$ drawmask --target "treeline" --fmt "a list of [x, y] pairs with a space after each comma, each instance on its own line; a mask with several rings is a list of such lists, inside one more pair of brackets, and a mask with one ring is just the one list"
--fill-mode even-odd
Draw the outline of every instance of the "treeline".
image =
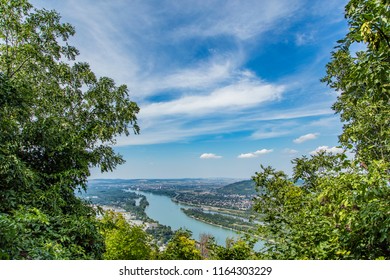
[[127, 201], [123, 206], [124, 209], [129, 212], [135, 215], [137, 220], [138, 219], [144, 221], [148, 221], [151, 219], [146, 215], [145, 210], [146, 208], [149, 204], [145, 196], [140, 195], [140, 198], [137, 204], [136, 200], [131, 200], [131, 202]]
[[145, 196], [128, 191], [123, 187], [107, 184], [96, 184], [88, 186], [88, 192], [81, 192], [78, 197], [85, 199], [89, 203], [97, 205], [101, 205], [112, 206], [124, 209], [134, 215], [136, 219], [144, 221], [148, 221], [149, 219], [145, 212], [145, 209], [149, 204]]
[[202, 209], [198, 208], [187, 208], [189, 209], [182, 208], [181, 210], [188, 216], [202, 221], [211, 224], [223, 227], [234, 230], [240, 232], [246, 232], [249, 230], [254, 230], [256, 224], [246, 221], [241, 218], [231, 216], [217, 213], [205, 213]]

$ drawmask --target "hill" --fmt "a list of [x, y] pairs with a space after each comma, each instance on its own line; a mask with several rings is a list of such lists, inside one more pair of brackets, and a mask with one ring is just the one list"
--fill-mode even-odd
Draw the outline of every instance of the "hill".
[[224, 194], [229, 194], [248, 195], [252, 195], [256, 194], [255, 186], [255, 182], [252, 180], [243, 180], [245, 181], [241, 181], [230, 184], [217, 189], [216, 191], [219, 193]]

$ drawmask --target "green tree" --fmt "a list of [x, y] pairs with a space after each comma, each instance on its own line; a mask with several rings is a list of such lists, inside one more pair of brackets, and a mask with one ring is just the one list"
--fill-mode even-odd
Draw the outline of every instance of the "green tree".
[[251, 260], [259, 258], [253, 248], [254, 244], [250, 241], [245, 239], [246, 238], [234, 240], [233, 238], [227, 238], [225, 246], [217, 245], [214, 239], [210, 239], [207, 245], [209, 249], [210, 253], [210, 259], [221, 260]]
[[153, 252], [151, 244], [151, 237], [145, 232], [141, 226], [131, 226], [125, 219], [122, 214], [111, 211], [107, 211], [103, 217], [101, 223], [102, 233], [105, 240], [105, 244], [106, 250], [103, 257], [108, 260], [144, 260], [151, 259], [153, 255]]
[[179, 229], [175, 233], [171, 240], [168, 243], [164, 251], [161, 253], [160, 258], [166, 260], [198, 260], [202, 259], [201, 253], [199, 249], [197, 248], [196, 241], [191, 238], [191, 232], [188, 230]]
[[[390, 144], [389, 67], [390, 47], [389, 40], [390, 32], [389, 21], [390, 5], [388, 0], [351, 0], [344, 9], [351, 31], [341, 40], [332, 56], [332, 60], [327, 66], [327, 76], [322, 80], [341, 93], [333, 107], [344, 123], [343, 131], [339, 138], [342, 147], [346, 150], [352, 150], [355, 156], [350, 160], [344, 153], [338, 155], [322, 153], [308, 157], [294, 159], [293, 178], [295, 182], [302, 179], [303, 185], [295, 185], [284, 172], [265, 167], [253, 177], [259, 194], [255, 200], [255, 209], [263, 218], [263, 223], [258, 230], [258, 234], [264, 237], [266, 241], [263, 258], [288, 259], [390, 259], [390, 171]], [[365, 43], [365, 50], [353, 54], [350, 50], [351, 46], [357, 43]]]
[[[316, 177], [315, 182], [306, 180], [302, 186], [294, 185], [285, 173], [266, 167], [253, 178], [262, 191], [255, 201], [255, 210], [263, 216], [263, 225], [259, 227], [258, 234], [264, 237], [266, 242], [264, 258], [279, 259], [372, 259], [384, 257], [389, 259], [390, 229], [389, 206], [388, 201], [390, 194], [388, 184], [390, 177], [386, 170], [390, 166], [379, 163], [371, 166], [368, 172], [364, 172], [357, 161], [350, 161], [340, 156], [332, 157], [322, 154], [306, 158], [300, 159], [296, 162], [294, 175], [302, 180], [301, 173], [311, 178]], [[335, 167], [325, 167], [328, 163], [333, 163]], [[326, 164], [319, 164], [326, 160]]]
[[[388, 0], [351, 0], [346, 7], [345, 14], [351, 31], [341, 40], [332, 55], [332, 60], [327, 66], [327, 75], [323, 79], [330, 87], [336, 89], [340, 94], [337, 101], [333, 106], [334, 111], [340, 114], [341, 120], [344, 124], [343, 132], [340, 136], [340, 142], [345, 146], [352, 148], [365, 165], [369, 165], [372, 160], [381, 160], [390, 161], [390, 105], [390, 77], [389, 73], [390, 61], [390, 27], [389, 23], [390, 5]], [[365, 44], [365, 49], [356, 53], [351, 53], [351, 48], [358, 43]]]
[[[86, 189], [90, 167], [100, 167], [102, 171], [109, 171], [125, 161], [111, 147], [115, 142], [115, 137], [120, 134], [129, 135], [130, 131], [139, 132], [136, 116], [139, 110], [136, 104], [130, 100], [126, 85], [116, 86], [112, 79], [105, 77], [97, 78], [86, 63], [72, 63], [78, 54], [78, 50], [66, 42], [76, 32], [70, 24], [60, 22], [60, 15], [54, 11], [36, 9], [27, 1], [0, 0], [0, 189], [0, 220], [3, 226], [1, 232], [5, 240], [13, 240], [19, 233], [28, 240], [15, 248], [9, 243], [1, 242], [1, 258], [62, 258], [51, 254], [35, 255], [31, 253], [35, 248], [35, 242], [39, 239], [43, 249], [51, 244], [78, 252], [77, 254], [64, 254], [63, 258], [99, 258], [104, 250], [102, 239], [98, 237], [97, 223], [94, 210], [75, 196], [75, 190]], [[31, 227], [35, 228], [35, 222], [43, 220], [31, 217], [31, 213], [39, 213], [38, 217], [45, 217], [44, 230], [37, 231], [33, 234], [25, 234], [25, 230]], [[21, 214], [26, 217], [19, 220]], [[70, 249], [76, 246], [77, 250]]]

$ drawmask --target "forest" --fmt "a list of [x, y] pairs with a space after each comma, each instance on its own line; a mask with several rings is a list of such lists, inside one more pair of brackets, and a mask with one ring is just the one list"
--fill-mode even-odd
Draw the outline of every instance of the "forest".
[[[167, 240], [166, 246], [160, 247], [142, 227], [128, 224], [121, 212], [103, 211], [77, 195], [78, 191], [87, 190], [92, 168], [98, 168], [103, 172], [113, 171], [126, 160], [114, 150], [117, 137], [141, 133], [137, 117], [141, 108], [131, 98], [126, 84], [117, 85], [110, 77], [98, 77], [87, 63], [78, 61], [79, 51], [69, 43], [76, 30], [70, 23], [62, 23], [60, 15], [55, 11], [34, 8], [27, 0], [0, 0], [0, 259], [9, 260], [56, 259], [156, 260], [245, 259], [309, 259], [322, 260], [390, 259], [390, 51], [389, 0], [350, 0], [345, 7], [345, 17], [349, 30], [337, 43], [325, 70], [327, 74], [320, 80], [338, 93], [337, 99], [331, 108], [344, 125], [339, 136], [339, 147], [345, 151], [339, 154], [323, 152], [293, 159], [293, 181], [285, 172], [263, 165], [252, 177], [255, 193], [253, 208], [261, 219], [252, 233], [237, 240], [227, 240], [225, 246], [217, 245], [212, 236], [205, 236], [198, 242], [191, 238], [191, 233], [183, 229], [173, 232]], [[260, 235], [265, 243], [264, 248], [257, 252], [253, 246]], [[350, 50], [357, 44], [365, 46], [355, 53]], [[125, 202], [123, 207], [134, 208], [135, 204]], [[141, 200], [141, 209], [148, 202]]]

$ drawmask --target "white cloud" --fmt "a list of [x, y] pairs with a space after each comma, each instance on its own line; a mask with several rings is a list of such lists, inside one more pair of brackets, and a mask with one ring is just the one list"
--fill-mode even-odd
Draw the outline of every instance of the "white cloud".
[[245, 158], [243, 159], [250, 158], [255, 158], [259, 156], [267, 154], [273, 152], [273, 149], [267, 150], [269, 149], [261, 149], [263, 150], [258, 150], [254, 152], [242, 154], [239, 155], [238, 158]]
[[312, 155], [315, 155], [323, 151], [327, 153], [336, 154], [343, 153], [344, 150], [341, 148], [336, 147], [320, 146], [315, 150], [309, 153]]
[[244, 153], [246, 154], [241, 154], [237, 157], [240, 158], [254, 158], [258, 156], [253, 153]]
[[202, 159], [219, 159], [223, 157], [212, 153], [204, 153], [199, 157]]
[[293, 142], [299, 144], [307, 141], [316, 139], [319, 134], [320, 133], [311, 133], [304, 135], [299, 137], [299, 138], [293, 140]]
[[141, 116], [146, 118], [159, 117], [166, 115], [178, 115], [176, 114], [193, 115], [206, 114], [218, 112], [219, 114], [224, 113], [224, 110], [232, 110], [237, 111], [244, 108], [254, 107], [268, 101], [274, 101], [280, 98], [285, 89], [284, 86], [279, 85], [267, 84], [257, 81], [243, 79], [237, 83], [231, 84], [222, 88], [218, 88], [206, 95], [191, 95], [182, 97], [173, 101], [154, 103], [141, 107]]
[[231, 60], [219, 61], [215, 58], [205, 63], [203, 63], [196, 67], [186, 68], [178, 70], [159, 81], [160, 86], [162, 89], [177, 88], [189, 89], [196, 88], [207, 88], [211, 86], [214, 86], [220, 82], [226, 81], [226, 79], [230, 79], [232, 74], [232, 68], [233, 64]]
[[196, 92], [196, 93], [213, 90], [228, 83], [231, 83], [240, 76], [239, 71], [237, 74], [236, 69], [240, 63], [236, 58], [227, 57], [221, 58], [217, 55], [214, 55], [206, 61], [202, 61], [194, 65], [193, 64], [180, 67], [172, 67], [161, 72], [143, 76], [133, 83], [137, 95], [145, 97], [172, 90], [179, 91]]
[[266, 149], [261, 149], [263, 150], [258, 150], [255, 152], [253, 153], [256, 155], [262, 155], [267, 154], [273, 152], [273, 149], [268, 150]]

